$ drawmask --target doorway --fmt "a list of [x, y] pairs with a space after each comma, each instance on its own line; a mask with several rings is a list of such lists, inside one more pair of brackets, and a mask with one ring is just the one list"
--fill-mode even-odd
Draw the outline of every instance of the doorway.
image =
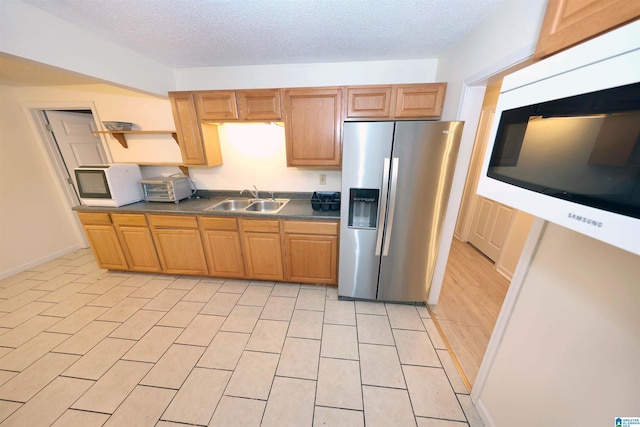
[[[92, 104], [86, 105], [73, 104], [64, 106], [29, 106], [29, 112], [43, 145], [53, 172], [57, 179], [57, 183], [66, 200], [69, 210], [75, 206], [80, 205], [80, 201], [75, 180], [74, 168], [82, 164], [111, 163], [111, 155], [101, 138], [92, 132], [98, 130], [95, 109]], [[89, 247], [77, 215], [72, 215], [78, 231], [78, 236], [84, 243], [84, 247]]]
[[437, 305], [429, 307], [434, 320], [461, 370], [467, 387], [471, 389], [487, 347], [534, 217], [477, 195], [476, 190], [500, 91], [501, 80], [496, 79], [487, 86], [484, 97], [473, 150], [453, 239], [444, 275], [441, 294]]
[[52, 146], [50, 151], [56, 158], [51, 161], [60, 165], [59, 171], [63, 179], [63, 184], [67, 189], [67, 193], [72, 196], [72, 201], [76, 204], [80, 204], [77, 181], [73, 170], [82, 165], [90, 165], [103, 164], [108, 162], [107, 154], [98, 135], [94, 133], [97, 129], [94, 117], [90, 110], [41, 110], [42, 116], [48, 137], [46, 142]]

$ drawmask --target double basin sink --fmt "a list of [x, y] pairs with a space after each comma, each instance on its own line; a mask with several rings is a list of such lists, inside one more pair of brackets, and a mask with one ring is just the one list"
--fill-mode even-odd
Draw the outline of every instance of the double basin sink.
[[289, 201], [289, 199], [253, 199], [239, 198], [237, 199], [227, 199], [220, 202], [205, 209], [207, 211], [245, 212], [258, 213], [278, 213]]

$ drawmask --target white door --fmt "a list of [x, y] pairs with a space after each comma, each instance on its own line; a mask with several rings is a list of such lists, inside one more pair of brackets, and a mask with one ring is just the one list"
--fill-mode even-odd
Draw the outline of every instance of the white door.
[[81, 165], [92, 165], [108, 163], [108, 159], [98, 135], [91, 133], [97, 129], [92, 113], [87, 113], [46, 110], [45, 115], [67, 171], [67, 181], [73, 188], [76, 195], [78, 195], [77, 186], [74, 169]]
[[477, 248], [493, 261], [496, 262], [507, 239], [516, 211], [516, 210], [510, 207], [488, 199], [476, 195], [477, 199], [475, 212], [473, 218], [472, 228], [469, 237], [469, 242]]

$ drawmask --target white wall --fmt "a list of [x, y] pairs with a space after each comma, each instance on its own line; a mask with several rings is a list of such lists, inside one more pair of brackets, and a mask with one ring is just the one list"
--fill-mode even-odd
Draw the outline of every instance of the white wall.
[[438, 59], [423, 59], [421, 60], [385, 61], [331, 63], [292, 64], [190, 68], [174, 70], [177, 90], [197, 90], [300, 87], [354, 85], [416, 83], [435, 82], [436, 71], [438, 64]]
[[547, 0], [508, 0], [499, 4], [483, 22], [470, 33], [455, 47], [439, 58], [436, 80], [449, 81], [448, 92], [443, 111], [443, 120], [453, 120], [457, 118], [464, 98], [463, 88], [464, 83], [475, 84], [519, 60], [524, 59], [533, 54], [546, 8]]
[[[211, 168], [190, 168], [190, 174], [198, 188], [229, 190], [251, 189], [254, 184], [261, 191], [300, 191], [304, 192], [321, 191], [341, 191], [341, 172], [337, 170], [324, 170], [320, 168], [295, 168], [286, 166], [286, 152], [284, 126], [274, 124], [254, 123], [256, 124], [226, 124], [219, 127], [220, 143], [224, 165]], [[319, 185], [319, 174], [326, 174], [326, 185]]]
[[442, 120], [461, 120], [465, 122], [448, 206], [443, 227], [442, 237], [428, 299], [428, 304], [437, 304], [442, 286], [448, 256], [463, 193], [479, 119], [486, 80], [490, 76], [532, 55], [546, 8], [546, 0], [504, 1], [477, 27], [472, 31], [453, 49], [449, 51], [439, 59], [436, 81], [447, 81], [448, 85], [443, 112]]
[[0, 86], [0, 176], [0, 278], [19, 272], [80, 247], [81, 237], [76, 231], [71, 212], [61, 201], [63, 196], [55, 182], [55, 178], [40, 143], [35, 137], [20, 106], [14, 90], [10, 87]]
[[541, 239], [525, 279], [497, 354], [479, 398], [481, 409], [485, 410], [495, 426], [601, 426], [614, 425], [614, 418], [620, 416], [637, 416], [640, 412], [640, 257], [550, 223]]
[[[17, 0], [0, 1], [0, 26], [2, 33], [0, 40], [0, 51], [13, 55], [105, 80], [120, 85], [158, 94], [165, 94], [174, 88], [173, 74], [170, 68], [124, 47], [113, 43], [91, 32], [69, 23], [39, 9]], [[124, 7], [122, 13], [127, 13]]]
[[[97, 121], [118, 121], [133, 122], [140, 130], [175, 130], [171, 107], [167, 97], [149, 95], [104, 84], [45, 87], [16, 87], [15, 93], [19, 103], [24, 107], [41, 109], [92, 105], [95, 109]], [[181, 162], [179, 147], [170, 134], [160, 135], [127, 135], [128, 148], [124, 148], [111, 135], [101, 135], [113, 162], [162, 162], [177, 163]]]

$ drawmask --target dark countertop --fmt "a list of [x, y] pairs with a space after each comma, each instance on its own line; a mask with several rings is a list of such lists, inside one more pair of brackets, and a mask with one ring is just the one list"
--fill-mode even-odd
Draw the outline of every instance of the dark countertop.
[[311, 193], [275, 193], [275, 198], [291, 199], [278, 213], [262, 213], [239, 211], [206, 211], [205, 209], [228, 198], [244, 198], [244, 196], [239, 196], [238, 191], [205, 191], [199, 190], [193, 198], [185, 199], [177, 203], [149, 202], [139, 202], [119, 207], [107, 207], [77, 206], [72, 209], [79, 212], [141, 213], [154, 213], [183, 215], [224, 216], [260, 218], [271, 218], [317, 220], [340, 220], [340, 211], [316, 211], [311, 208]]

